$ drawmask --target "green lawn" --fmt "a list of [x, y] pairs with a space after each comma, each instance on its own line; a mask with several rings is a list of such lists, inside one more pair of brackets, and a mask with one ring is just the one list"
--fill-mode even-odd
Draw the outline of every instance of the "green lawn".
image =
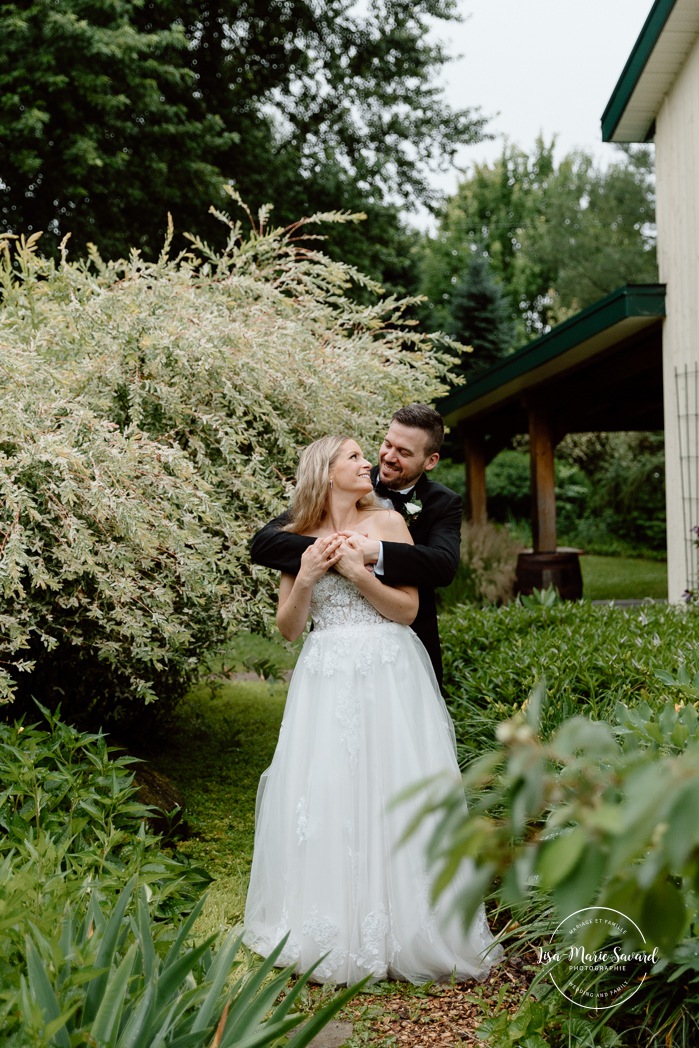
[[152, 764], [171, 779], [183, 793], [186, 801], [185, 814], [189, 832], [178, 844], [180, 854], [208, 871], [213, 878], [199, 930], [203, 935], [242, 921], [253, 847], [255, 802], [260, 775], [269, 764], [275, 748], [286, 695], [286, 684], [242, 680], [233, 680], [217, 685], [214, 690], [205, 684], [193, 690], [177, 709], [175, 721], [163, 749], [150, 760]]
[[583, 580], [583, 594], [586, 599], [595, 600], [613, 600], [649, 598], [663, 600], [667, 598], [667, 567], [665, 562], [621, 557], [607, 557], [589, 554], [581, 556], [580, 561]]

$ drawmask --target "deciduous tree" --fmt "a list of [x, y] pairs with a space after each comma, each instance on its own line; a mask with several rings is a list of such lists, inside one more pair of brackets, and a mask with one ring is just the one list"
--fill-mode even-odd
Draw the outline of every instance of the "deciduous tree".
[[72, 233], [74, 249], [81, 252], [89, 241], [98, 242], [106, 257], [127, 253], [131, 246], [152, 250], [162, 239], [168, 209], [185, 225], [206, 211], [211, 202], [222, 204], [220, 163], [236, 135], [220, 115], [208, 108], [196, 91], [196, 76], [188, 65], [188, 43], [183, 26], [174, 21], [147, 32], [140, 29], [132, 16], [138, 5], [119, 0], [35, 0], [4, 4], [0, 18], [0, 231], [19, 233], [45, 232], [44, 249], [51, 252], [66, 233]]
[[531, 155], [508, 143], [495, 163], [476, 166], [445, 205], [436, 235], [427, 240], [423, 256], [421, 290], [429, 297], [437, 326], [443, 323], [444, 310], [452, 311], [455, 292], [474, 249], [486, 251], [493, 273], [510, 299], [512, 320], [517, 324], [518, 343], [544, 332], [549, 327], [625, 283], [657, 280], [654, 241], [654, 186], [652, 156], [649, 149], [623, 150], [607, 168], [598, 167], [590, 156], [582, 152], [566, 155], [557, 165], [553, 145], [539, 140]]
[[362, 7], [334, 0], [186, 0], [18, 0], [4, 5], [0, 17], [0, 211], [3, 230], [49, 229], [54, 246], [69, 229], [79, 250], [91, 239], [108, 255], [123, 254], [134, 244], [153, 254], [158, 248], [167, 210], [173, 213], [177, 227], [216, 237], [217, 226], [206, 224], [203, 203], [216, 203], [221, 183], [230, 179], [253, 208], [274, 199], [280, 225], [307, 214], [341, 208], [370, 215], [372, 235], [347, 226], [336, 230], [329, 249], [382, 279], [406, 285], [410, 241], [400, 220], [401, 210], [433, 199], [429, 169], [450, 163], [458, 146], [481, 136], [483, 120], [471, 110], [453, 111], [446, 103], [437, 79], [447, 57], [429, 31], [435, 22], [449, 23], [458, 14], [456, 0], [372, 0]]

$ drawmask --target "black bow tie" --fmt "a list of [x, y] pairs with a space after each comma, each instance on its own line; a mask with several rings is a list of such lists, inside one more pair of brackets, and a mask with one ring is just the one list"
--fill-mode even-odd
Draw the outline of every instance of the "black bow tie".
[[402, 508], [412, 499], [414, 488], [411, 488], [409, 492], [404, 493], [388, 489], [384, 483], [379, 481], [376, 486], [375, 490], [377, 495], [381, 497], [390, 499], [396, 509]]

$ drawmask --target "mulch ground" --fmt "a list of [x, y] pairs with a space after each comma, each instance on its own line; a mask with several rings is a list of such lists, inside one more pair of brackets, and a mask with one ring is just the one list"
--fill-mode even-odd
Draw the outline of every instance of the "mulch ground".
[[423, 990], [413, 987], [391, 991], [386, 983], [376, 994], [370, 990], [362, 993], [343, 1010], [340, 1019], [353, 1024], [354, 1032], [351, 1043], [399, 1046], [414, 1048], [461, 1048], [485, 1043], [476, 1035], [476, 1030], [488, 1015], [505, 1010], [515, 1013], [532, 979], [520, 966], [505, 962], [493, 969], [487, 980], [481, 983], [432, 984]]

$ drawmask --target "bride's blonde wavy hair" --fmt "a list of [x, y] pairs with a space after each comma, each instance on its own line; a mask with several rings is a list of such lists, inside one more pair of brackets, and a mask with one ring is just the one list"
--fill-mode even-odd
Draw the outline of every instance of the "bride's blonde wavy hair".
[[[298, 533], [308, 532], [322, 523], [328, 512], [328, 504], [330, 492], [330, 473], [343, 445], [350, 437], [329, 435], [317, 440], [303, 449], [300, 455], [296, 476], [296, 485], [292, 499], [290, 512], [291, 520], [282, 530]], [[366, 508], [381, 505], [373, 491], [360, 498], [357, 502], [357, 507]]]

